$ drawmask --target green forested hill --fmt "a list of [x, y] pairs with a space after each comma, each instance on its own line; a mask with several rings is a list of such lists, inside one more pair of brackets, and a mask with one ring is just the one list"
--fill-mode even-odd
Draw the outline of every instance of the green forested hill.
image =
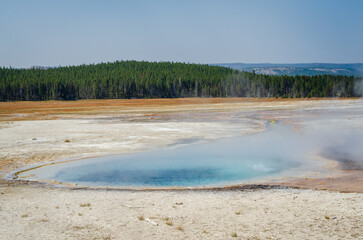
[[352, 97], [358, 95], [354, 91], [358, 82], [363, 79], [346, 76], [323, 75], [319, 76], [277, 76], [263, 75], [234, 70], [223, 67], [195, 64], [160, 62], [117, 61], [113, 63], [104, 63], [93, 65], [87, 65], [40, 69], [22, 69], [0, 68], [0, 100], [54, 100], [99, 99], [132, 98], [164, 98], [187, 97], [338, 97]]

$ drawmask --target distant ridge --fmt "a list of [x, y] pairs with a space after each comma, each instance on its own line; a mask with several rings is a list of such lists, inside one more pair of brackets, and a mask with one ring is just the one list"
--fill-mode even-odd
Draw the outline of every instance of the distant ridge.
[[32, 66], [28, 69], [36, 69], [45, 70], [55, 68], [57, 67], [45, 66]]
[[251, 72], [256, 71], [254, 72], [258, 74], [275, 75], [289, 75], [287, 76], [304, 75], [310, 76], [317, 75], [323, 75], [327, 74], [332, 75], [358, 76], [363, 76], [363, 63], [344, 64], [328, 63], [314, 63], [292, 64], [281, 64], [259, 63], [255, 64], [239, 63], [223, 63], [219, 64], [211, 64], [211, 65], [227, 67], [238, 70], [246, 71]]

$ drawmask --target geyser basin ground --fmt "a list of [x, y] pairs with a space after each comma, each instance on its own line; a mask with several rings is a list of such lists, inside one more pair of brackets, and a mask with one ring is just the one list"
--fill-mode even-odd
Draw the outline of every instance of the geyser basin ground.
[[225, 139], [207, 143], [197, 143], [185, 146], [170, 148], [166, 148], [155, 151], [123, 155], [106, 156], [67, 162], [45, 166], [20, 173], [19, 178], [34, 180], [52, 180], [63, 183], [74, 183], [80, 185], [92, 186], [134, 188], [186, 187], [210, 187], [237, 184], [260, 180], [268, 177], [292, 174], [290, 171], [299, 167], [300, 172], [304, 170], [311, 169], [312, 163], [297, 150], [292, 148], [295, 144], [300, 144], [300, 150], [304, 149], [304, 154], [308, 144], [303, 144], [303, 137], [291, 131], [289, 127], [273, 124], [268, 131], [244, 136]]
[[[357, 239], [361, 236], [363, 191], [362, 171], [353, 170], [357, 174], [339, 177], [328, 168], [327, 177], [319, 174], [309, 177], [297, 178], [295, 184], [287, 179], [280, 180], [291, 186], [302, 186], [306, 188], [330, 189], [334, 191], [318, 191], [294, 189], [282, 189], [247, 191], [119, 191], [95, 190], [75, 187], [52, 188], [39, 184], [29, 184], [25, 181], [0, 180], [0, 235], [5, 239], [201, 239], [226, 239], [236, 230], [240, 239], [335, 239]], [[33, 102], [0, 102], [0, 176], [4, 178], [13, 172], [64, 159], [73, 159], [112, 154], [143, 152], [152, 149], [161, 149], [169, 144], [184, 143], [189, 139], [212, 141], [225, 137], [231, 137], [264, 130], [262, 124], [271, 119], [280, 120], [281, 125], [290, 125], [297, 140], [300, 135], [311, 135], [314, 146], [306, 150], [313, 150], [318, 148], [338, 150], [339, 156], [347, 156], [357, 160], [362, 156], [363, 100], [249, 99], [133, 99], [129, 100], [104, 100]], [[289, 139], [281, 143], [286, 145], [286, 152], [281, 153], [283, 158], [296, 152], [300, 156], [301, 148]], [[258, 149], [272, 154], [282, 140], [272, 138]], [[172, 217], [173, 226], [167, 225], [164, 219], [168, 216]], [[257, 146], [250, 142], [246, 139], [240, 146]], [[147, 218], [158, 224], [138, 220], [140, 216]], [[276, 174], [280, 176], [285, 172], [292, 174], [293, 168]], [[348, 191], [361, 193], [342, 193], [336, 191]], [[306, 166], [303, 161], [296, 169]], [[183, 230], [177, 230], [178, 226], [182, 226]], [[255, 142], [261, 139], [253, 138]], [[311, 170], [315, 167], [308, 165]]]
[[[177, 169], [169, 167], [162, 173], [156, 171], [160, 176], [169, 171], [168, 175], [177, 176], [176, 171], [192, 175], [194, 170], [204, 173], [205, 178], [211, 173], [228, 174], [239, 167], [234, 166], [225, 168], [213, 165], [215, 158], [219, 156], [219, 161], [254, 161], [255, 166], [267, 167], [264, 161], [281, 161], [283, 167], [276, 167], [260, 174], [244, 175], [236, 178], [231, 174], [217, 181], [192, 182], [191, 185], [209, 185], [243, 183], [249, 181], [255, 183], [265, 177], [265, 183], [280, 184], [326, 189], [361, 191], [358, 182], [362, 180], [359, 168], [353, 167], [354, 171], [340, 171], [338, 162], [349, 163], [349, 166], [361, 166], [361, 149], [363, 109], [363, 101], [358, 99], [340, 100], [226, 99], [155, 99], [151, 100], [91, 100], [71, 102], [24, 102], [0, 104], [0, 111], [3, 121], [0, 122], [0, 159], [0, 176], [6, 177], [17, 171], [65, 159], [75, 159], [114, 154], [122, 154], [122, 162], [125, 155], [143, 152], [147, 154], [153, 149], [159, 152], [154, 156], [158, 163], [163, 160], [160, 156], [169, 152], [164, 146], [185, 144], [197, 141], [212, 142], [218, 144], [205, 151], [216, 150], [207, 166], [181, 167]], [[264, 125], [272, 119], [279, 121], [280, 129], [269, 128], [266, 132]], [[29, 171], [21, 174], [21, 179], [32, 180], [42, 179]], [[76, 161], [69, 164], [56, 164], [53, 168], [61, 170], [61, 166], [71, 167], [84, 161]], [[318, 154], [338, 161], [327, 161], [323, 159], [315, 159]], [[336, 154], [331, 155], [331, 148], [345, 159], [338, 159]], [[230, 144], [227, 139], [220, 141], [221, 137], [233, 139]], [[320, 166], [329, 163], [328, 168]], [[230, 150], [229, 145], [237, 145]], [[51, 173], [49, 167], [43, 169]], [[146, 161], [150, 156], [142, 158]], [[54, 180], [55, 174], [49, 178]]]

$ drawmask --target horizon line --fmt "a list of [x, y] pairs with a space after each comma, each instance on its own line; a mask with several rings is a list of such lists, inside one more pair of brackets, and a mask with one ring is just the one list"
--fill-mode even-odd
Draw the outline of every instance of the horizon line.
[[252, 63], [246, 62], [229, 62], [207, 63], [188, 62], [184, 61], [160, 61], [138, 60], [130, 59], [128, 60], [121, 60], [109, 61], [103, 62], [103, 61], [96, 63], [86, 63], [70, 65], [34, 65], [27, 67], [2, 66], [0, 66], [2, 68], [24, 69], [29, 69], [39, 67], [51, 68], [68, 67], [73, 67], [85, 65], [92, 65], [103, 64], [130, 61], [140, 62], [161, 63], [167, 63], [165, 62], [174, 63], [192, 64], [207, 65], [212, 65], [233, 64], [247, 64], [256, 65], [260, 64], [271, 65], [293, 65], [302, 64], [300, 65], [309, 64], [335, 64], [344, 65], [363, 64], [363, 62], [343, 62], [345, 63], [339, 62], [300, 62], [288, 63], [280, 62], [276, 63], [268, 62], [250, 62]]

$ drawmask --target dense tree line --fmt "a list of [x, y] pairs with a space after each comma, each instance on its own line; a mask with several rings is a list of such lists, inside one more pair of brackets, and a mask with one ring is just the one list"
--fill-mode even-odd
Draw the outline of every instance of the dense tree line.
[[357, 95], [354, 91], [358, 82], [363, 79], [346, 76], [323, 75], [319, 76], [272, 76], [234, 70], [229, 68], [206, 65], [179, 63], [161, 62], [118, 61], [113, 63], [109, 63], [41, 69], [37, 68], [29, 69], [0, 68], [0, 101], [15, 100], [61, 100], [94, 99], [139, 98], [165, 98], [188, 97], [313, 97], [352, 97]]

